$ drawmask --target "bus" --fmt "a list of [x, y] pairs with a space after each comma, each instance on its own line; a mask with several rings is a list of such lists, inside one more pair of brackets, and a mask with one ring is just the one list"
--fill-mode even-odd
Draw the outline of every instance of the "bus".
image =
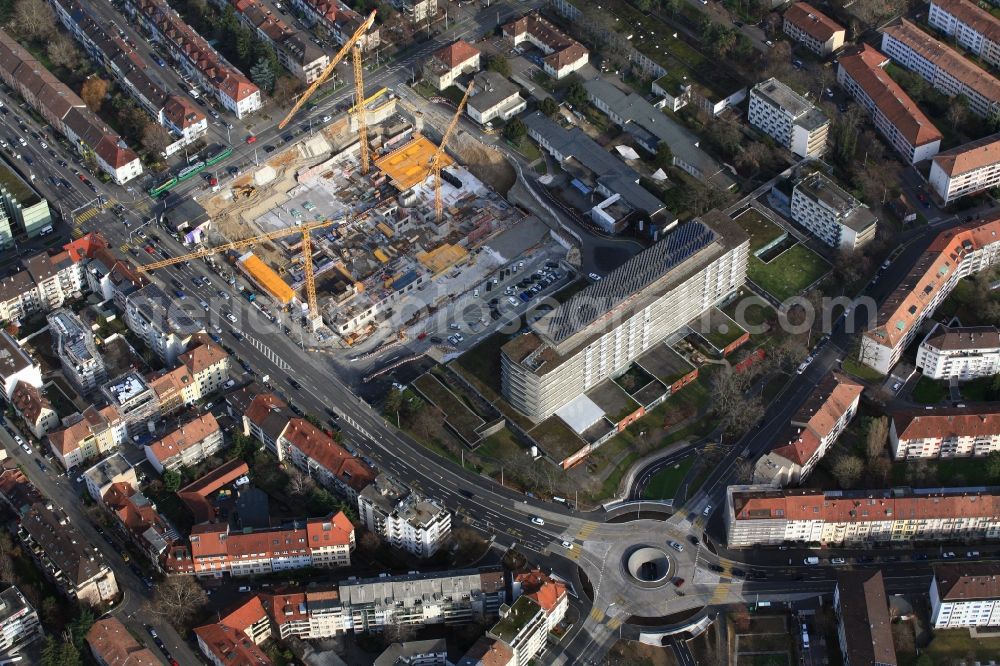
[[150, 189], [148, 192], [151, 196], [156, 197], [168, 191], [177, 185], [179, 181], [176, 176], [171, 176], [169, 179], [158, 185]]
[[211, 167], [229, 158], [233, 153], [233, 148], [230, 146], [222, 146], [213, 154], [207, 157], [205, 161], [205, 167]]
[[181, 170], [177, 175], [177, 181], [182, 182], [193, 177], [205, 169], [205, 163], [199, 160]]

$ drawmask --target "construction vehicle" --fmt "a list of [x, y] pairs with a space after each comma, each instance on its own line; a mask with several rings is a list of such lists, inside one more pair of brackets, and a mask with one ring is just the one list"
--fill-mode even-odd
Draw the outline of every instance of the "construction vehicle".
[[329, 77], [337, 66], [350, 51], [352, 55], [355, 90], [355, 110], [357, 117], [360, 148], [361, 174], [367, 174], [369, 167], [369, 150], [367, 128], [365, 114], [365, 101], [363, 77], [362, 54], [360, 40], [374, 23], [376, 13], [374, 9], [369, 16], [343, 45], [327, 66], [310, 86], [304, 91], [290, 111], [278, 125], [279, 130], [284, 129], [293, 117], [316, 91]]
[[232, 188], [234, 199], [245, 198], [250, 199], [256, 192], [256, 187], [248, 184], [246, 185], [237, 185]]
[[303, 237], [302, 247], [304, 262], [305, 283], [310, 322], [315, 323], [319, 321], [319, 311], [317, 301], [311, 249], [311, 231], [335, 225], [337, 220], [324, 220], [269, 232], [245, 239], [224, 243], [215, 247], [205, 248], [192, 253], [137, 266], [138, 270], [148, 273], [157, 269], [191, 260], [262, 243], [270, 240], [297, 233], [301, 233]]
[[430, 170], [434, 173], [435, 199], [435, 218], [437, 223], [442, 222], [443, 212], [443, 206], [441, 192], [443, 161], [446, 146], [459, 121], [474, 85], [470, 82], [460, 103], [446, 130], [438, 147], [430, 161]]

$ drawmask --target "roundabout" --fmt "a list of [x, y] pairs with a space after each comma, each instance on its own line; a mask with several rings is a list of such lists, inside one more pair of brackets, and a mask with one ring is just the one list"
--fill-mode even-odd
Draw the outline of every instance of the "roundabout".
[[657, 588], [667, 583], [672, 568], [670, 558], [662, 548], [640, 545], [627, 552], [623, 562], [626, 574], [631, 578], [633, 583], [647, 589]]

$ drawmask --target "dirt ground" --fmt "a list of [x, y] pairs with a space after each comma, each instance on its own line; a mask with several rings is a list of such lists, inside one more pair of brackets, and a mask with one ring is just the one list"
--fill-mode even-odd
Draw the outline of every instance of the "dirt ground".
[[464, 165], [476, 178], [489, 185], [505, 198], [516, 179], [516, 174], [514, 169], [499, 151], [489, 149], [478, 141], [463, 134], [454, 137], [449, 146], [449, 150], [457, 155], [460, 163]]
[[669, 648], [665, 648], [646, 645], [635, 641], [619, 641], [610, 650], [604, 663], [607, 666], [677, 666], [678, 662], [674, 654]]

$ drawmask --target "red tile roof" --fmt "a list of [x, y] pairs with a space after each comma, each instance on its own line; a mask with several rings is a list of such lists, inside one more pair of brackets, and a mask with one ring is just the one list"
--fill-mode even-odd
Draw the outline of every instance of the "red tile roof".
[[360, 492], [374, 480], [376, 473], [370, 466], [351, 454], [322, 431], [304, 419], [294, 418], [289, 421], [288, 426], [282, 436], [304, 454], [322, 466], [354, 490]]
[[835, 425], [859, 398], [864, 387], [842, 375], [831, 373], [818, 384], [810, 397], [792, 418], [791, 423], [798, 431], [795, 438], [785, 445], [775, 449], [775, 453], [799, 465], [804, 465], [816, 453], [823, 439], [829, 436]]
[[988, 437], [1000, 433], [1000, 407], [993, 402], [964, 408], [956, 407], [946, 407], [929, 410], [921, 409], [910, 409], [893, 411], [892, 417], [900, 440], [948, 438], [953, 437]]
[[162, 464], [167, 460], [181, 454], [189, 448], [220, 432], [219, 424], [211, 412], [207, 412], [202, 415], [181, 425], [163, 437], [149, 445], [149, 452]]
[[52, 410], [52, 405], [39, 389], [23, 381], [17, 381], [11, 397], [11, 402], [27, 421], [33, 425], [37, 423], [43, 410]]
[[871, 46], [863, 44], [858, 52], [841, 56], [838, 65], [861, 87], [891, 124], [893, 124], [911, 146], [918, 147], [943, 139], [942, 135], [927, 117], [897, 83], [881, 69], [890, 60]]
[[178, 95], [169, 97], [162, 111], [167, 120], [176, 127], [183, 129], [196, 125], [206, 120], [204, 113], [190, 102]]
[[460, 39], [434, 53], [433, 57], [439, 60], [443, 63], [450, 69], [454, 69], [463, 65], [470, 60], [480, 55], [480, 50], [474, 47], [467, 42]]
[[261, 621], [267, 618], [267, 614], [258, 596], [255, 595], [221, 618], [220, 622], [227, 627], [231, 627], [239, 631], [244, 632], [252, 626]]
[[86, 635], [86, 640], [92, 651], [96, 654], [103, 664], [110, 666], [160, 666], [161, 662], [149, 649], [140, 645], [117, 617], [110, 616], [96, 621]]
[[968, 173], [984, 167], [1000, 163], [1000, 134], [995, 134], [967, 143], [947, 151], [939, 152], [932, 161], [950, 177], [956, 176]]
[[962, 562], [953, 564], [939, 564], [934, 566], [934, 582], [937, 588], [939, 598], [945, 601], [959, 602], [983, 600], [1000, 600], [1000, 564], [993, 562]]
[[977, 32], [985, 36], [989, 41], [1000, 42], [1000, 20], [984, 9], [967, 0], [932, 0], [932, 4], [945, 11]]
[[222, 465], [177, 491], [178, 496], [193, 515], [195, 524], [203, 523], [214, 518], [215, 514], [212, 504], [207, 498], [213, 493], [242, 476], [249, 474], [249, 466], [241, 460], [235, 459]]
[[796, 2], [787, 9], [784, 15], [784, 20], [791, 23], [818, 41], [824, 43], [831, 39], [838, 32], [845, 32], [845, 28], [840, 25], [812, 6], [804, 2]]
[[196, 375], [204, 370], [224, 361], [230, 356], [220, 345], [212, 343], [207, 344], [202, 344], [186, 351], [178, 357], [178, 361], [186, 366], [192, 374]]
[[259, 647], [254, 644], [244, 633], [219, 623], [215, 623], [198, 627], [193, 630], [201, 643], [223, 664], [227, 666], [270, 666], [272, 662]]
[[540, 570], [537, 569], [516, 574], [514, 580], [522, 586], [522, 593], [533, 599], [543, 610], [547, 615], [555, 608], [566, 594], [566, 585], [551, 578]]

